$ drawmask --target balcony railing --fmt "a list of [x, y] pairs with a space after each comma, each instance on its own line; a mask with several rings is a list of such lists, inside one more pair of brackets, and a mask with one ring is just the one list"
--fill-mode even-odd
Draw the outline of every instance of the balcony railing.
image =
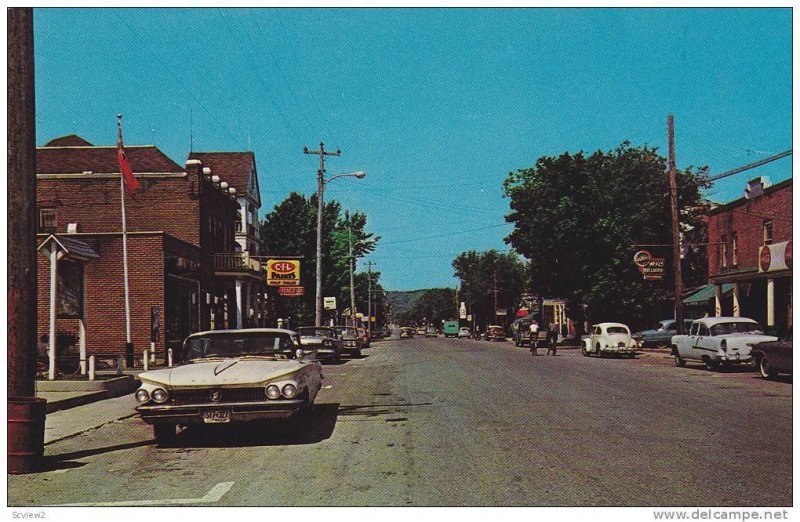
[[249, 237], [256, 237], [256, 230], [254, 224], [245, 224], [240, 221], [236, 221], [235, 226], [235, 233], [240, 235], [245, 233]]
[[255, 272], [257, 273], [261, 271], [261, 264], [258, 260], [250, 258], [248, 251], [247, 252], [233, 253], [214, 254], [213, 258], [214, 262], [214, 270], [217, 272]]

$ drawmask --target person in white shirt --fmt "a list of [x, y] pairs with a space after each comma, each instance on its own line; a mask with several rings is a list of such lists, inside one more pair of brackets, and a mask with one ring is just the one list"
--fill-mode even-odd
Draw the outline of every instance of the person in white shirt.
[[530, 332], [530, 349], [531, 353], [535, 356], [537, 355], [539, 326], [537, 321], [533, 320], [529, 328]]

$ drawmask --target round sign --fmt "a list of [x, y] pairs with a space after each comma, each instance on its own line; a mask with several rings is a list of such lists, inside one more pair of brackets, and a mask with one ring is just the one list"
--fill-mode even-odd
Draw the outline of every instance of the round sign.
[[648, 250], [643, 250], [635, 253], [633, 259], [635, 264], [640, 267], [647, 267], [652, 259], [652, 255]]
[[787, 242], [787, 244], [785, 248], [785, 254], [784, 254], [786, 266], [791, 269], [792, 267], [792, 242], [791, 240]]
[[291, 262], [283, 261], [280, 261], [273, 263], [271, 268], [273, 272], [284, 273], [289, 273], [295, 271], [295, 264]]
[[759, 262], [760, 267], [761, 271], [765, 272], [769, 270], [771, 262], [771, 254], [769, 246], [763, 246], [760, 253]]

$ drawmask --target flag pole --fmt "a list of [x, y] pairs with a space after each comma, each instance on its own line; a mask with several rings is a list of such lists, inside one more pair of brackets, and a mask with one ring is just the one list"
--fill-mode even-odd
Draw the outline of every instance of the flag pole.
[[[120, 167], [121, 207], [122, 230], [123, 250], [123, 269], [126, 323], [126, 344], [125, 348], [126, 356], [126, 366], [129, 368], [133, 367], [133, 362], [134, 348], [131, 339], [131, 319], [129, 289], [128, 274], [127, 235], [125, 204], [125, 184], [124, 175]], [[121, 150], [123, 143], [121, 123], [121, 114], [118, 114], [118, 150]]]

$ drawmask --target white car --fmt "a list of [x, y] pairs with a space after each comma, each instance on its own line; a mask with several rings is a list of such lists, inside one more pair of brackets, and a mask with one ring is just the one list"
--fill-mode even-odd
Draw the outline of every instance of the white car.
[[466, 338], [470, 336], [470, 331], [468, 327], [460, 327], [458, 333], [458, 338]]
[[582, 351], [584, 356], [588, 356], [594, 354], [600, 357], [607, 355], [623, 355], [634, 358], [639, 344], [632, 338], [630, 330], [627, 325], [620, 323], [607, 322], [593, 325], [590, 334], [583, 343]]
[[750, 345], [761, 342], [777, 340], [777, 337], [765, 335], [757, 321], [741, 317], [709, 317], [692, 321], [688, 334], [672, 336], [671, 346], [676, 365], [682, 367], [686, 365], [687, 360], [702, 361], [709, 370], [718, 370], [733, 364], [749, 364], [752, 358]]
[[139, 406], [135, 408], [145, 422], [153, 425], [155, 439], [161, 444], [175, 439], [177, 425], [239, 422], [266, 419], [285, 418], [310, 411], [321, 387], [321, 365], [301, 348], [298, 335], [293, 331], [281, 329], [245, 329], [203, 332], [191, 335], [184, 342], [179, 364], [173, 367], [140, 373], [141, 387], [134, 393]]

